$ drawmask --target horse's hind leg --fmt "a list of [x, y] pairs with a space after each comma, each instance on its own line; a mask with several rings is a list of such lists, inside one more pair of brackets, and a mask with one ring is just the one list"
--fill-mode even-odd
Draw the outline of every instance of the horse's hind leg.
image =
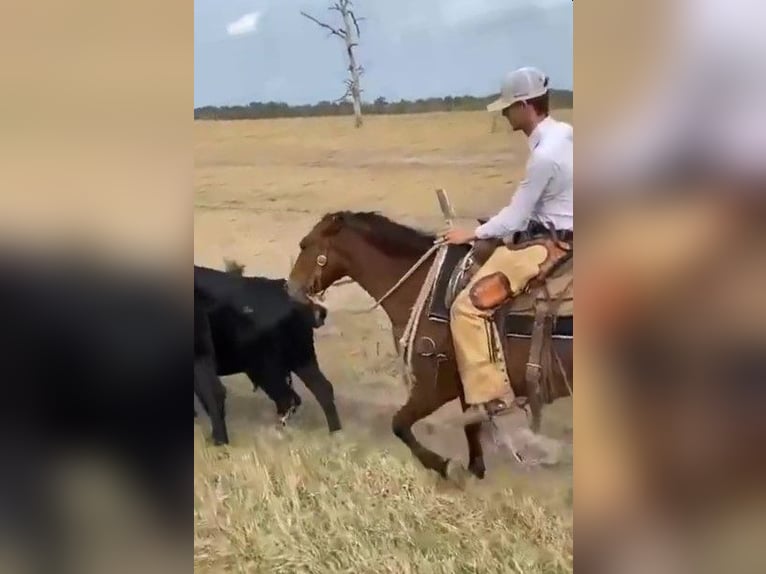
[[432, 388], [424, 389], [416, 383], [408, 401], [394, 416], [392, 422], [392, 429], [395, 435], [406, 444], [417, 459], [427, 468], [435, 471], [444, 477], [447, 477], [448, 460], [427, 448], [416, 440], [411, 427], [418, 421], [433, 413], [451, 399], [441, 396], [437, 389]]

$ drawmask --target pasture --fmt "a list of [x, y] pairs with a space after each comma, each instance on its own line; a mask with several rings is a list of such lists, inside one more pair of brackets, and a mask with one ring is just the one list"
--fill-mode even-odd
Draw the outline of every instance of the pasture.
[[[562, 461], [554, 467], [523, 470], [486, 444], [488, 478], [455, 486], [424, 470], [390, 431], [391, 416], [405, 401], [408, 392], [398, 376], [388, 318], [379, 310], [365, 316], [349, 312], [370, 305], [371, 299], [355, 285], [343, 285], [327, 292], [328, 320], [315, 337], [320, 365], [334, 385], [343, 432], [331, 437], [318, 404], [297, 379], [295, 388], [305, 401], [286, 430], [277, 430], [274, 406], [262, 392], [254, 393], [244, 375], [224, 378], [229, 394], [227, 412], [232, 445], [222, 449], [205, 444], [210, 422], [203, 414], [195, 422], [195, 572], [572, 572], [571, 446], [572, 420], [571, 400], [562, 400], [544, 409], [543, 434], [564, 442]], [[364, 129], [353, 129], [353, 118], [319, 118], [224, 122], [195, 122], [195, 263], [223, 269], [224, 256], [246, 264], [245, 274], [286, 277], [301, 238], [328, 210], [377, 210], [403, 223], [437, 231], [443, 225], [433, 189], [444, 186], [463, 223], [492, 213], [504, 205], [520, 176], [528, 153], [524, 136], [510, 132], [484, 112], [367, 117]], [[443, 454], [466, 461], [467, 447], [462, 430], [449, 422], [460, 410], [456, 401], [415, 426], [413, 431], [428, 446]], [[571, 122], [571, 110], [556, 111], [552, 115]]]

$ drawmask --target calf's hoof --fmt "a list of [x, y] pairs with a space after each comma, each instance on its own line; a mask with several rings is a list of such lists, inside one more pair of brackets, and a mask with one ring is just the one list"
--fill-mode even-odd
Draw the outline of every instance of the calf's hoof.
[[228, 435], [218, 436], [213, 435], [212, 439], [212, 443], [213, 441], [214, 446], [222, 446], [227, 445], [229, 444], [229, 440]]
[[286, 412], [279, 417], [279, 423], [281, 427], [285, 427], [290, 418], [293, 416], [297, 409], [297, 405], [294, 404], [288, 408]]

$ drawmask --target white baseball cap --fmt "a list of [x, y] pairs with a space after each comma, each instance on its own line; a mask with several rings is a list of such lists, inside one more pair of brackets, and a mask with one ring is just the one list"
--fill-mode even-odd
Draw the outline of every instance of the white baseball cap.
[[502, 85], [500, 97], [496, 100], [487, 106], [487, 111], [492, 112], [500, 111], [517, 102], [527, 100], [538, 97], [548, 92], [548, 77], [541, 71], [533, 67], [522, 67], [507, 74]]

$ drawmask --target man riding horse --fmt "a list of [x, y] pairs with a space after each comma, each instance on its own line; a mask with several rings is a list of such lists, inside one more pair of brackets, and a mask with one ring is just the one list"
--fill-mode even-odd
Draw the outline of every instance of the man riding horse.
[[500, 97], [486, 108], [491, 112], [501, 111], [514, 130], [526, 134], [531, 152], [526, 165], [526, 175], [512, 196], [510, 203], [494, 216], [474, 229], [451, 228], [442, 236], [448, 244], [464, 244], [479, 240], [501, 240], [505, 243], [496, 247], [457, 297], [451, 308], [451, 332], [469, 416], [484, 419], [510, 412], [515, 399], [507, 371], [501, 336], [493, 319], [494, 312], [500, 303], [522, 293], [534, 282], [543, 280], [553, 268], [567, 257], [573, 229], [573, 129], [571, 125], [554, 119], [549, 115], [549, 78], [539, 70], [531, 67], [523, 67], [508, 74], [503, 82]]

